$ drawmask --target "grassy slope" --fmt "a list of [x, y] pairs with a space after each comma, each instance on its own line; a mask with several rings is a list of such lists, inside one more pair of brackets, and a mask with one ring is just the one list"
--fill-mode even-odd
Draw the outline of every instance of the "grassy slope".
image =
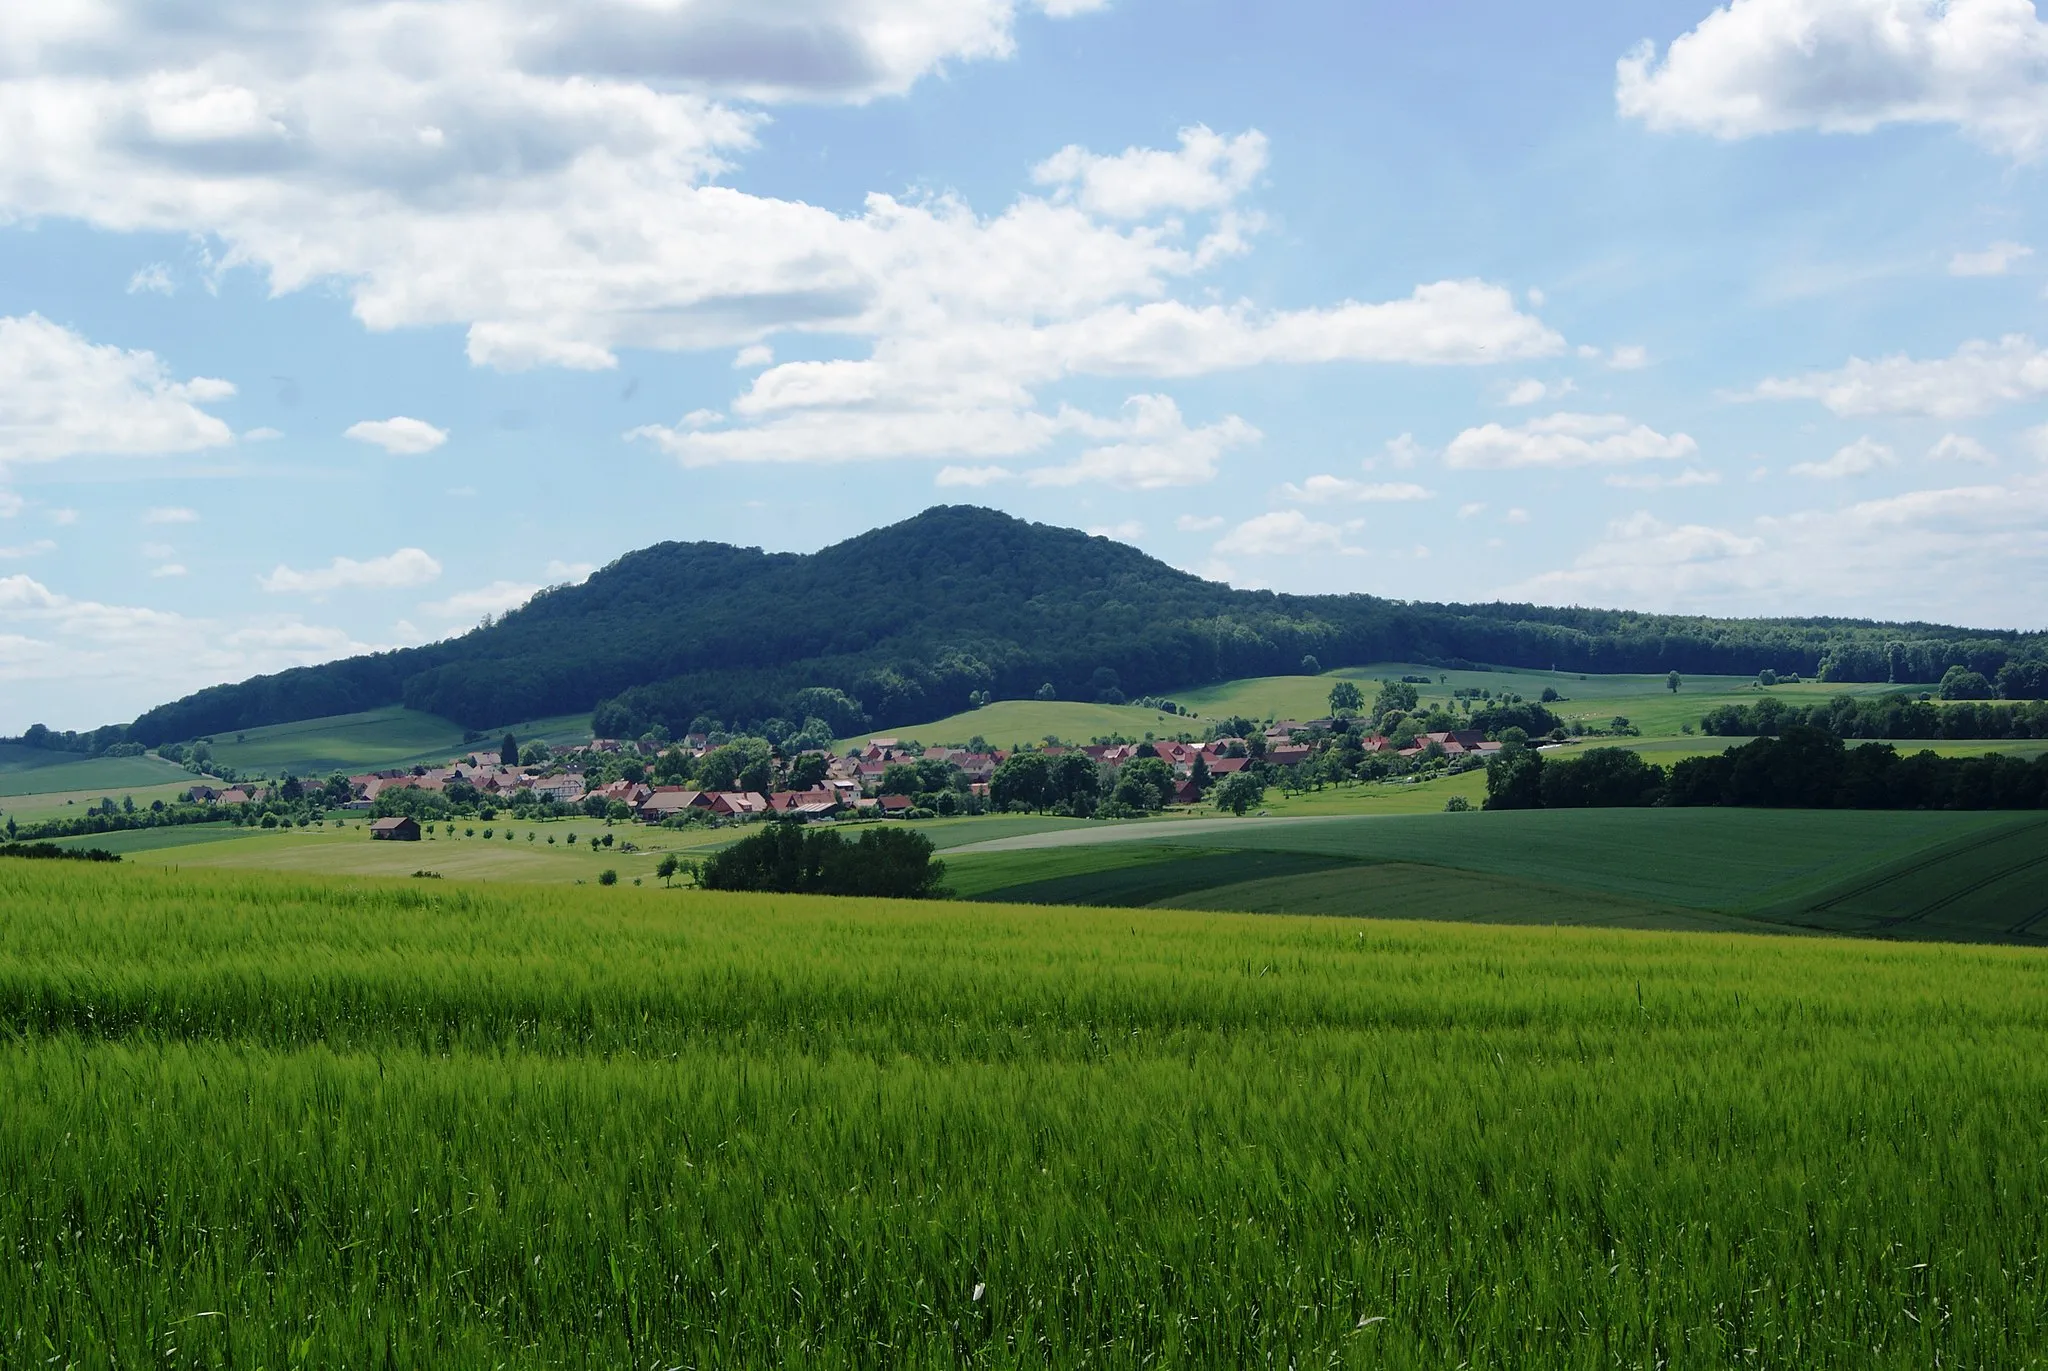
[[350, 771], [444, 761], [463, 752], [496, 745], [503, 732], [512, 731], [522, 742], [537, 740], [553, 742], [588, 741], [589, 715], [573, 715], [521, 723], [491, 730], [488, 741], [464, 744], [462, 727], [437, 716], [395, 707], [271, 726], [216, 737], [211, 747], [217, 761], [242, 771], [272, 775], [324, 775], [336, 770]]
[[[138, 808], [147, 808], [153, 801], [162, 800], [166, 805], [177, 803], [197, 778], [181, 772], [182, 780], [150, 785], [109, 785], [84, 789], [29, 792], [0, 798], [0, 813], [23, 823], [61, 817], [72, 817], [109, 797], [117, 802], [124, 798], [132, 799]], [[63, 775], [59, 773], [33, 773], [37, 775]]]
[[166, 784], [183, 778], [187, 785], [193, 779], [181, 768], [153, 757], [90, 759], [71, 754], [0, 744], [0, 798], [42, 793], [96, 791], [95, 798], [106, 791]]
[[25, 1364], [857, 1366], [1021, 1365], [1911, 1368], [2048, 1365], [2048, 987], [2040, 954], [1993, 949], [1202, 915], [735, 897], [639, 890], [496, 888], [0, 864], [0, 1251], [0, 1323]]
[[999, 701], [983, 708], [925, 723], [878, 731], [840, 741], [838, 749], [864, 744], [877, 735], [917, 741], [927, 746], [965, 744], [971, 737], [982, 736], [993, 746], [1007, 750], [1022, 744], [1040, 744], [1047, 735], [1082, 744], [1094, 737], [1120, 734], [1139, 738], [1148, 733], [1170, 738], [1184, 731], [1200, 733], [1200, 722], [1147, 709], [1053, 701]]

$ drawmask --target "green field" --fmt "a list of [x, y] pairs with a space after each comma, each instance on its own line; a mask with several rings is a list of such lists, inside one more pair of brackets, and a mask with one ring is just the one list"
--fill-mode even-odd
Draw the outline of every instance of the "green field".
[[504, 732], [512, 732], [523, 742], [586, 743], [590, 740], [589, 715], [568, 715], [492, 728], [483, 741], [464, 743], [462, 726], [436, 716], [394, 706], [370, 711], [269, 726], [215, 736], [211, 745], [215, 761], [245, 773], [281, 776], [287, 773], [304, 776], [444, 762], [469, 750], [495, 750]]
[[104, 758], [88, 759], [78, 754], [55, 752], [0, 743], [0, 798], [52, 792], [95, 792], [169, 784], [183, 778], [188, 785], [193, 778], [180, 767], [153, 757]]
[[480, 886], [0, 863], [0, 1366], [901, 1367], [2040, 1368], [2048, 1361], [2048, 961], [2023, 949], [701, 894], [657, 890]]
[[1120, 735], [1139, 738], [1149, 733], [1169, 739], [1184, 731], [1201, 732], [1199, 722], [1149, 709], [1056, 701], [1016, 700], [995, 702], [980, 709], [921, 724], [881, 730], [838, 741], [834, 747], [842, 752], [849, 746], [863, 746], [874, 737], [892, 737], [929, 746], [959, 746], [980, 735], [993, 747], [1009, 750], [1024, 744], [1041, 745], [1047, 736], [1083, 743], [1094, 737]]
[[1500, 922], [1838, 932], [1883, 936], [2048, 943], [2048, 818], [2035, 814], [1648, 809], [1485, 812], [1407, 816], [1193, 821], [1008, 837], [958, 848], [949, 855], [949, 885], [968, 899], [1157, 906]]

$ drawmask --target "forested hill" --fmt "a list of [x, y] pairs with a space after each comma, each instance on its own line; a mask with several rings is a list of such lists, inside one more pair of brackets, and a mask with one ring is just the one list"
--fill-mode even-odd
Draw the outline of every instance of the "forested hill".
[[1489, 663], [1594, 672], [1798, 673], [1861, 681], [1936, 682], [1955, 663], [1992, 676], [2010, 658], [2048, 655], [2042, 635], [1836, 620], [1716, 620], [1513, 604], [1447, 605], [1396, 602], [1367, 595], [1299, 596], [1237, 590], [1178, 571], [1126, 545], [973, 507], [941, 507], [806, 556], [708, 543], [665, 543], [626, 555], [577, 586], [551, 589], [498, 621], [446, 642], [290, 671], [206, 690], [144, 713], [127, 735], [146, 745], [399, 703], [479, 727], [596, 707], [600, 734], [635, 736], [657, 721], [678, 733], [703, 716], [735, 726], [773, 719], [823, 718], [839, 733], [918, 721], [965, 709], [978, 691], [999, 699], [1034, 695], [1049, 685], [1059, 699], [1133, 698], [1211, 680], [1294, 671], [1311, 655], [1325, 668], [1385, 659]]

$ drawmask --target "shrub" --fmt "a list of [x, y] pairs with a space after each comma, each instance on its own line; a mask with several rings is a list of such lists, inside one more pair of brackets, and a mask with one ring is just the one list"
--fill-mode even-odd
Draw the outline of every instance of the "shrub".
[[599, 873], [599, 885], [608, 886], [616, 885], [618, 879], [617, 871], [608, 868]]

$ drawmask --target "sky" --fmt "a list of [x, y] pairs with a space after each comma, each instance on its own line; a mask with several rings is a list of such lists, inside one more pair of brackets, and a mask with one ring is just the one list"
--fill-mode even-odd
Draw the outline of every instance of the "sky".
[[1516, 600], [1722, 615], [1846, 615], [2035, 630], [2048, 625], [2047, 23], [2029, 0], [1768, 0], [1424, 6], [1353, 0], [184, 0], [43, 0], [0, 9], [0, 733], [116, 722], [208, 683], [448, 636], [651, 542], [696, 539], [808, 552], [939, 503], [974, 503], [1123, 540], [1185, 570], [1240, 586], [1440, 600]]

